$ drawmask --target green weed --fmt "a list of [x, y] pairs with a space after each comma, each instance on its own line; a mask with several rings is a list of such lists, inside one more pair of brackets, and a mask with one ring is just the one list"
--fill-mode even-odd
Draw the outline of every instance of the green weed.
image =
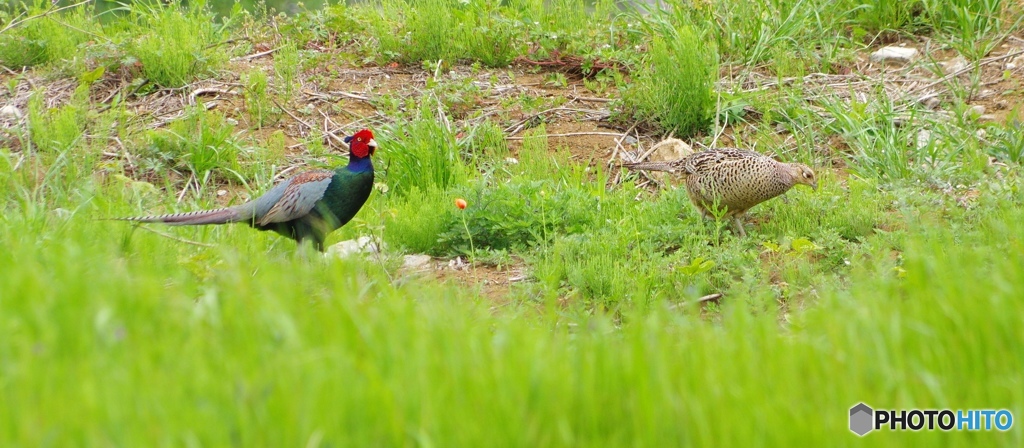
[[[80, 56], [80, 46], [90, 40], [94, 40], [102, 31], [99, 25], [93, 18], [94, 7], [90, 4], [84, 5], [40, 18], [26, 21], [19, 25], [0, 34], [0, 63], [8, 67], [17, 68], [53, 63], [58, 64], [69, 73], [83, 66], [84, 62]], [[25, 10], [22, 18], [44, 14], [58, 6], [51, 5], [49, 1], [38, 0]]]
[[269, 84], [267, 74], [261, 70], [255, 69], [243, 75], [241, 81], [245, 87], [244, 96], [246, 104], [246, 111], [252, 126], [256, 129], [261, 129], [266, 125], [277, 121], [280, 117], [282, 113], [272, 102], [272, 93], [269, 89]]
[[171, 123], [168, 129], [151, 133], [147, 145], [142, 152], [142, 157], [151, 160], [150, 168], [158, 171], [163, 168], [163, 163], [169, 163], [170, 167], [187, 169], [202, 185], [206, 185], [214, 176], [224, 180], [238, 180], [244, 183], [245, 179], [238, 173], [238, 157], [241, 149], [234, 137], [234, 129], [226, 121], [225, 117], [217, 112], [207, 112], [200, 104], [186, 110], [182, 118]]
[[934, 28], [944, 32], [940, 37], [947, 41], [961, 54], [974, 62], [986, 56], [1004, 39], [1006, 30], [1015, 28], [1024, 17], [1019, 5], [1013, 5], [1002, 0], [992, 0], [970, 1], [966, 0], [946, 1], [925, 0], [924, 5]]
[[864, 31], [880, 35], [887, 40], [894, 38], [902, 33], [912, 33], [925, 27], [924, 2], [919, 0], [911, 1], [877, 0], [855, 0], [840, 3], [850, 8], [851, 21]]
[[649, 53], [650, 67], [644, 71], [636, 74], [635, 82], [623, 94], [623, 103], [634, 117], [659, 125], [663, 129], [683, 138], [688, 137], [707, 130], [711, 123], [715, 106], [714, 81], [717, 77], [717, 55], [713, 48], [706, 45], [692, 28], [684, 27], [667, 31], [665, 36], [655, 36]]
[[380, 20], [371, 21], [382, 55], [390, 55], [403, 62], [412, 62], [444, 60], [450, 63], [460, 60], [472, 60], [481, 62], [488, 66], [505, 66], [520, 52], [514, 39], [517, 22], [506, 17], [499, 2], [489, 0], [480, 2], [458, 2], [451, 0], [388, 0], [381, 2], [377, 10]]
[[297, 87], [295, 84], [298, 76], [302, 68], [302, 62], [297, 48], [294, 43], [285, 43], [275, 55], [274, 60], [274, 68], [277, 79], [277, 85], [284, 103], [290, 102]]
[[197, 77], [217, 68], [225, 61], [224, 52], [216, 50], [215, 46], [222, 38], [222, 33], [212, 22], [212, 17], [206, 10], [204, 1], [192, 3], [186, 11], [176, 3], [169, 5], [157, 2], [134, 4], [131, 8], [131, 18], [134, 22], [136, 34], [128, 45], [128, 51], [141, 63], [144, 76], [151, 82], [164, 87], [177, 87], [190, 83]]
[[[666, 19], [676, 26], [688, 24], [703, 26], [709, 33], [708, 38], [714, 41], [723, 61], [750, 66], [766, 64], [772, 67], [778, 76], [790, 76], [794, 67], [799, 73], [806, 67], [822, 67], [828, 72], [832, 63], [838, 61], [837, 48], [844, 45], [844, 36], [840, 31], [846, 19], [840, 2], [816, 0], [759, 0], [755, 1], [725, 0], [712, 2], [675, 2]], [[777, 66], [775, 59], [780, 56], [791, 60], [789, 69]]]
[[75, 145], [81, 142], [85, 129], [86, 104], [77, 102], [53, 108], [47, 108], [44, 103], [44, 92], [36, 92], [29, 101], [28, 116], [29, 129], [33, 142], [40, 150], [51, 153], [61, 153], [70, 149]]
[[385, 131], [379, 133], [378, 142], [389, 150], [381, 154], [381, 164], [386, 167], [386, 177], [390, 190], [400, 196], [409, 192], [414, 186], [424, 191], [434, 188], [445, 189], [466, 181], [468, 173], [455, 132], [439, 121], [448, 119], [435, 115], [436, 107], [429, 107], [431, 102], [424, 103], [418, 117], [407, 123], [396, 124]]

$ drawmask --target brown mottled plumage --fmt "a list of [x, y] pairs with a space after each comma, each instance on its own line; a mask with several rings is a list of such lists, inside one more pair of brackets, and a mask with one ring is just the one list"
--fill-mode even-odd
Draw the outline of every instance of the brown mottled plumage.
[[814, 172], [807, 166], [799, 163], [784, 163], [755, 152], [731, 148], [718, 148], [695, 153], [678, 160], [667, 162], [648, 162], [626, 163], [621, 166], [631, 169], [678, 172], [684, 176], [686, 188], [690, 199], [706, 218], [714, 217], [712, 211], [717, 208], [726, 210], [725, 217], [734, 219], [740, 234], [746, 236], [740, 218], [751, 207], [785, 193], [796, 184], [804, 184], [816, 189], [817, 183]]

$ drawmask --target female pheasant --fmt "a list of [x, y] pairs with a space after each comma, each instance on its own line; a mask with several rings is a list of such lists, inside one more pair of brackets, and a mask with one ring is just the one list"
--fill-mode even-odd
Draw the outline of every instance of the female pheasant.
[[779, 162], [767, 156], [751, 151], [729, 148], [717, 148], [695, 153], [678, 160], [666, 162], [646, 162], [628, 163], [621, 165], [630, 169], [679, 172], [684, 176], [686, 188], [691, 201], [700, 211], [703, 217], [710, 218], [714, 209], [725, 210], [725, 218], [734, 218], [739, 234], [746, 236], [740, 217], [751, 207], [785, 193], [796, 184], [803, 184], [818, 189], [814, 171], [804, 164]]
[[370, 158], [377, 148], [372, 132], [364, 129], [344, 139], [350, 150], [348, 165], [331, 170], [309, 170], [292, 177], [278, 184], [259, 198], [236, 206], [219, 209], [153, 216], [122, 218], [124, 220], [148, 223], [162, 223], [170, 225], [199, 225], [244, 222], [259, 230], [272, 230], [301, 244], [304, 240], [311, 240], [315, 248], [322, 252], [327, 234], [349, 222], [365, 203], [373, 187], [374, 169]]

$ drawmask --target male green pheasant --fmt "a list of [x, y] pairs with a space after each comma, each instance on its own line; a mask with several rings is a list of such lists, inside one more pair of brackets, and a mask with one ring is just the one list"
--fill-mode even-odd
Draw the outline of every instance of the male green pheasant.
[[804, 164], [780, 162], [756, 152], [731, 148], [717, 148], [695, 153], [678, 160], [665, 162], [640, 162], [623, 164], [627, 169], [678, 172], [683, 175], [689, 198], [705, 218], [713, 217], [716, 209], [725, 211], [725, 217], [734, 219], [739, 235], [746, 236], [740, 217], [753, 206], [783, 194], [798, 183], [817, 189], [817, 181], [813, 170]]
[[316, 249], [322, 252], [327, 234], [349, 222], [365, 203], [373, 188], [374, 172], [371, 158], [377, 147], [371, 130], [362, 130], [344, 139], [349, 145], [349, 163], [334, 170], [309, 170], [296, 175], [280, 183], [256, 199], [233, 207], [164, 215], [123, 218], [124, 220], [148, 223], [162, 223], [170, 225], [199, 225], [244, 222], [259, 230], [271, 230], [295, 240], [299, 243], [310, 239]]

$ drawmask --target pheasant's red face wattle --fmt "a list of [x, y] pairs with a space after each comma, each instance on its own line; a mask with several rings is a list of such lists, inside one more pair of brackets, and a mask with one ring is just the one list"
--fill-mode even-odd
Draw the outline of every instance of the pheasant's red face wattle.
[[372, 131], [365, 129], [354, 134], [349, 141], [350, 151], [352, 155], [358, 158], [364, 158], [372, 155], [376, 148], [376, 144], [373, 138]]

